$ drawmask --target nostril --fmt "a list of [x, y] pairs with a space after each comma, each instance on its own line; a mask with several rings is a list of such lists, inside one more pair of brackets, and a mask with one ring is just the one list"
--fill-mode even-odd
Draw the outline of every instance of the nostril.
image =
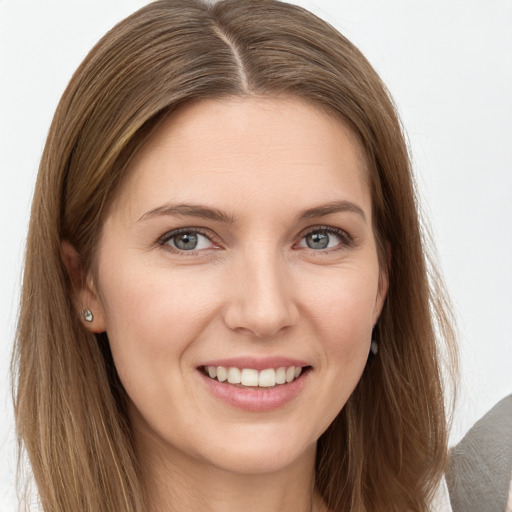
[[254, 278], [244, 283], [243, 292], [240, 296], [226, 307], [224, 315], [224, 322], [228, 328], [238, 333], [263, 340], [273, 338], [287, 330], [297, 326], [300, 316], [294, 302], [275, 289], [276, 285], [271, 283], [267, 285], [260, 283], [255, 290], [250, 289], [254, 284]]

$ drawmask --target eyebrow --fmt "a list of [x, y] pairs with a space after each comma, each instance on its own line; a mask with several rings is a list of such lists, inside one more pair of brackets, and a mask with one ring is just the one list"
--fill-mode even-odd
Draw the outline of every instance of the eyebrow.
[[[153, 209], [143, 214], [138, 220], [138, 222], [154, 217], [163, 216], [197, 217], [215, 221], [231, 225], [237, 225], [237, 220], [234, 216], [216, 208], [195, 204], [172, 204], [168, 203]], [[303, 210], [297, 215], [297, 220], [303, 220], [320, 217], [342, 212], [347, 212], [356, 214], [361, 217], [364, 222], [366, 222], [366, 216], [362, 208], [352, 202], [343, 200], [331, 202], [311, 208]]]
[[208, 207], [203, 205], [187, 204], [166, 204], [153, 209], [145, 213], [139, 218], [137, 222], [157, 216], [182, 216], [197, 217], [216, 221], [228, 224], [236, 224], [236, 219], [232, 216], [216, 208]]
[[304, 210], [298, 215], [298, 219], [301, 220], [325, 216], [336, 213], [343, 212], [347, 212], [354, 213], [360, 216], [365, 223], [366, 221], [366, 216], [362, 208], [353, 202], [343, 200], [341, 201], [335, 201], [322, 205]]

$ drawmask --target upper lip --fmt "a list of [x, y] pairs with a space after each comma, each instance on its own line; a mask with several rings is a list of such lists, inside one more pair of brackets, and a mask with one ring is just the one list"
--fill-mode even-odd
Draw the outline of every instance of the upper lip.
[[199, 367], [207, 367], [211, 366], [218, 367], [235, 367], [241, 369], [246, 368], [255, 369], [259, 371], [264, 369], [286, 367], [300, 367], [311, 366], [308, 362], [294, 358], [277, 356], [273, 357], [258, 358], [250, 356], [221, 359], [210, 360], [201, 364]]

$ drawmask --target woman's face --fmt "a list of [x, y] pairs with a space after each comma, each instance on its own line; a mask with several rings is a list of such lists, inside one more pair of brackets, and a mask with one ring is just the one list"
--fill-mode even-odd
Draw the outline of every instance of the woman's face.
[[372, 224], [371, 200], [362, 156], [351, 132], [339, 121], [299, 99], [246, 99], [204, 100], [181, 108], [166, 120], [132, 161], [129, 176], [106, 219], [91, 287], [94, 330], [106, 330], [117, 370], [131, 402], [132, 420], [138, 441], [150, 454], [219, 467], [239, 474], [277, 470], [314, 455], [315, 443], [343, 407], [360, 378], [369, 354], [371, 332], [381, 309], [387, 286], [385, 276], [380, 273]]

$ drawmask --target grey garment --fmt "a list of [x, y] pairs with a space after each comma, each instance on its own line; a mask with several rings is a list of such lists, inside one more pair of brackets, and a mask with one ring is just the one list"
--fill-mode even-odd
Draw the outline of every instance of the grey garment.
[[462, 440], [451, 451], [449, 464], [446, 479], [450, 495], [451, 504], [454, 512], [503, 512], [507, 504], [512, 475], [512, 394], [501, 401], [473, 426]]

